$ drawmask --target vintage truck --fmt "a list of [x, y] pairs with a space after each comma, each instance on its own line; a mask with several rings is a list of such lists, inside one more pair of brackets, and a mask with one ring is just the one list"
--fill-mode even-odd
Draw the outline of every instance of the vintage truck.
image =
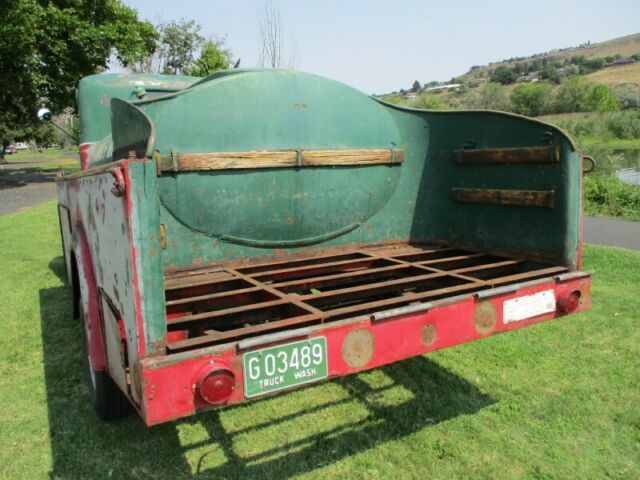
[[150, 426], [212, 408], [235, 404], [326, 379], [343, 376], [589, 309], [591, 275], [580, 270], [582, 158], [571, 139], [553, 125], [516, 115], [491, 111], [424, 111], [392, 105], [326, 78], [294, 71], [239, 69], [220, 72], [206, 78], [105, 74], [83, 78], [77, 92], [81, 128], [81, 172], [58, 179], [59, 219], [68, 281], [73, 290], [74, 313], [84, 323], [89, 391], [97, 416], [113, 420], [134, 408]]

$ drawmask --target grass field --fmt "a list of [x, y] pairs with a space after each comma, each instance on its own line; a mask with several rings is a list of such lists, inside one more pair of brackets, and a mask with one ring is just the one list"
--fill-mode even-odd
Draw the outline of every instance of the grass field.
[[592, 311], [418, 358], [367, 373], [149, 429], [135, 416], [110, 424], [98, 422], [90, 409], [82, 369], [80, 325], [72, 320], [70, 294], [65, 284], [54, 203], [50, 203], [14, 215], [0, 217], [0, 342], [0, 477], [5, 479], [190, 478], [282, 478], [299, 476], [311, 478], [439, 478], [624, 479], [640, 478], [640, 254], [622, 250], [586, 247], [584, 267], [595, 270]]
[[23, 151], [13, 154], [4, 156], [7, 164], [22, 166], [22, 170], [29, 172], [61, 170], [67, 175], [78, 172], [80, 168], [78, 153], [57, 149], [48, 149], [42, 152]]

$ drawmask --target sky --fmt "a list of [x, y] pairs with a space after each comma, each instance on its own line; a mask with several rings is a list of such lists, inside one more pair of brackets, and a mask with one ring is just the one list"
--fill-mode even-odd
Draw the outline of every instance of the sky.
[[[555, 1], [541, 0], [434, 1], [402, 0], [391, 1], [337, 0], [308, 1], [302, 0], [271, 0], [281, 13], [284, 40], [283, 67], [287, 68], [295, 57], [297, 69], [341, 81], [368, 93], [386, 93], [403, 88], [410, 88], [415, 79], [423, 83], [434, 80], [443, 81], [464, 73], [473, 65], [481, 65], [511, 57], [529, 55], [554, 49], [575, 46], [588, 41], [595, 42], [640, 32], [640, 0]], [[259, 12], [265, 2], [261, 0], [125, 0], [141, 17], [155, 23], [181, 18], [197, 20], [202, 26], [202, 34], [207, 37], [224, 37], [235, 59], [240, 58], [242, 68], [259, 66]]]

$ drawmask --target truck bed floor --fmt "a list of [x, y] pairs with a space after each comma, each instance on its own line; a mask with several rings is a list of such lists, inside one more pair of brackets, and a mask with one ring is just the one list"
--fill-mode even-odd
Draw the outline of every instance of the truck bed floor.
[[555, 275], [567, 271], [566, 267], [545, 265], [528, 261], [438, 246], [401, 244], [374, 246], [291, 260], [232, 267], [225, 264], [198, 268], [177, 270], [165, 273], [165, 294], [169, 335], [167, 349], [169, 353], [224, 343], [262, 334], [369, 314], [420, 302], [428, 302], [448, 297]]

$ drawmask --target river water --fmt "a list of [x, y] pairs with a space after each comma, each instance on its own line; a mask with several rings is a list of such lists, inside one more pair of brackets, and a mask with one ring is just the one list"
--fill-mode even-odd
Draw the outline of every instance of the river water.
[[640, 149], [636, 148], [618, 149], [613, 149], [594, 147], [586, 149], [585, 154], [589, 155], [595, 158], [596, 162], [596, 167], [595, 171], [607, 175], [614, 175], [624, 182], [637, 185], [640, 185]]

